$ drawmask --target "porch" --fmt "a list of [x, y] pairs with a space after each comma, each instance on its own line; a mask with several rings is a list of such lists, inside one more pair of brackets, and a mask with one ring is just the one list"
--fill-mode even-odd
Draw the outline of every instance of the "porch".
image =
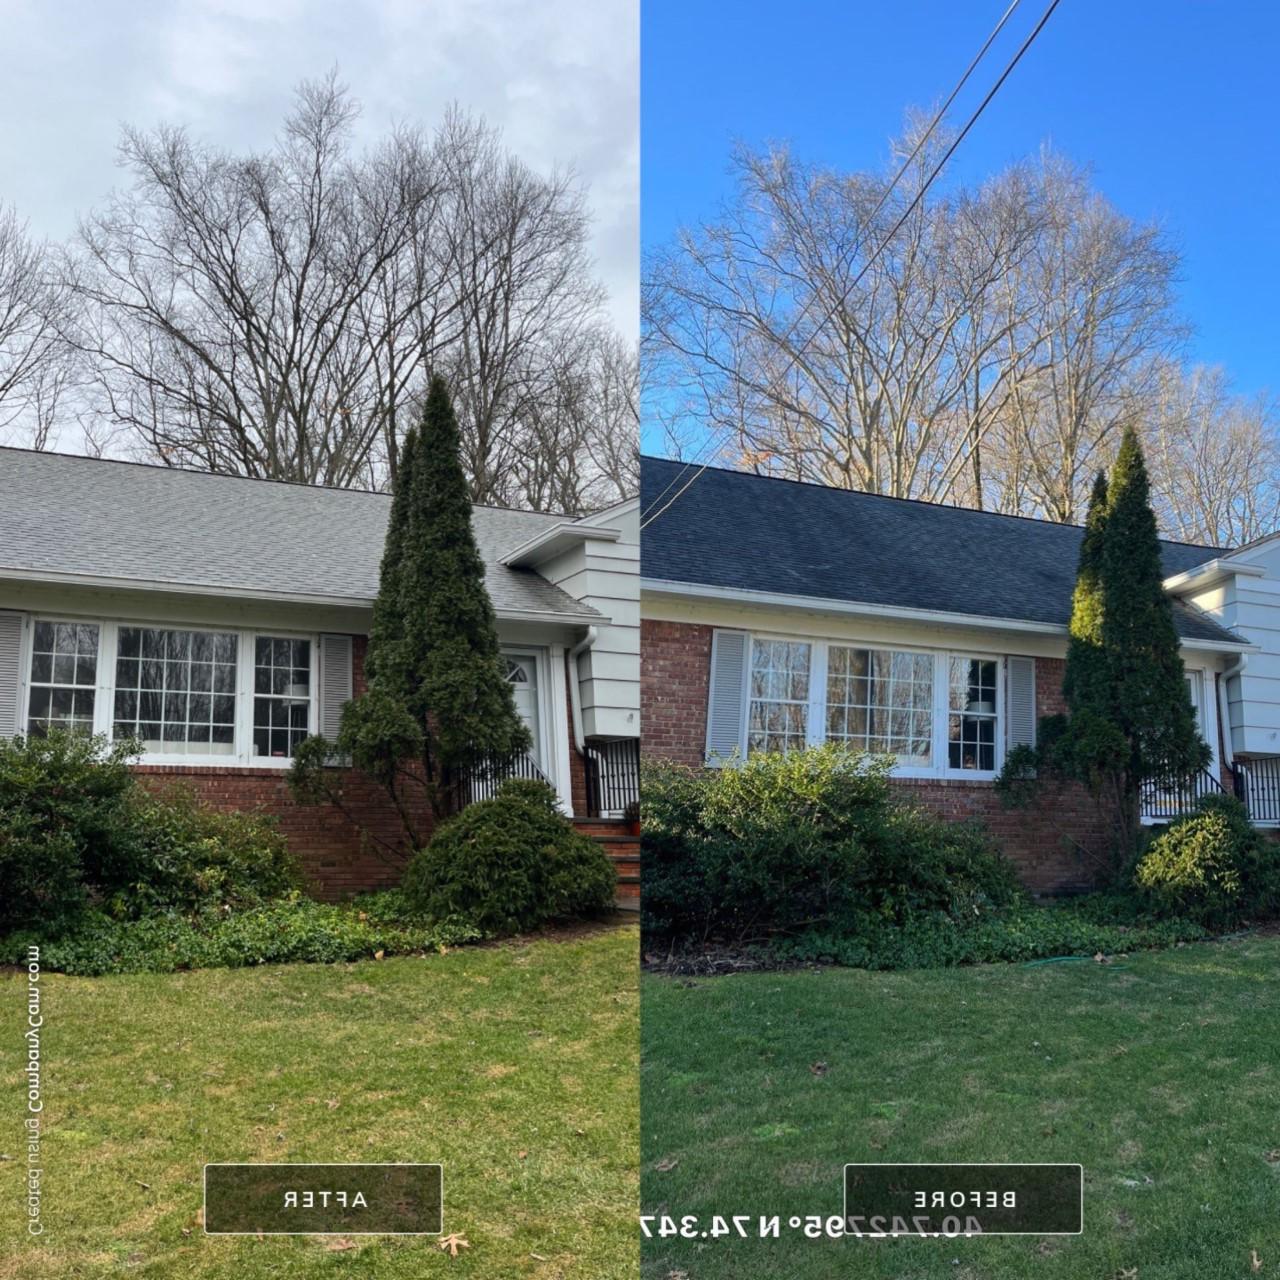
[[1202, 797], [1209, 794], [1234, 794], [1245, 806], [1254, 825], [1261, 827], [1280, 827], [1280, 756], [1236, 758], [1233, 764], [1224, 767], [1228, 786], [1213, 772], [1207, 769], [1192, 775], [1171, 780], [1144, 783], [1141, 794], [1143, 823], [1164, 824], [1190, 812]]

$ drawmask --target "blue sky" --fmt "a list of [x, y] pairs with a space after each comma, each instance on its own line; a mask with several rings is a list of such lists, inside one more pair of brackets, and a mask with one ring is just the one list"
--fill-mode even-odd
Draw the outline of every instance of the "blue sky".
[[[1110, 0], [1062, 0], [1048, 24], [955, 155], [948, 176], [976, 180], [1049, 142], [1075, 160], [1092, 166], [1098, 188], [1131, 217], [1160, 220], [1184, 256], [1182, 310], [1195, 329], [1191, 358], [1227, 367], [1239, 392], [1280, 391], [1280, 39], [1280, 6], [1255, 0]], [[641, 23], [641, 237], [646, 247], [664, 243], [677, 226], [711, 216], [730, 188], [725, 166], [732, 142], [788, 141], [806, 159], [852, 169], [882, 166], [908, 105], [930, 105], [944, 98], [996, 22], [1009, 0], [855, 2], [751, 0], [643, 0]], [[1024, 0], [953, 109], [959, 123], [966, 119], [1041, 13], [1047, 0]]]

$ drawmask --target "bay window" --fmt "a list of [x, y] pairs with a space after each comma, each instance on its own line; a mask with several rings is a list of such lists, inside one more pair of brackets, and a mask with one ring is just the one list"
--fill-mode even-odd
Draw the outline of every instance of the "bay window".
[[[895, 757], [903, 775], [993, 777], [1003, 762], [1003, 662], [990, 656], [755, 635], [748, 637], [749, 666], [745, 686], [744, 745], [748, 754], [797, 749], [827, 741]], [[733, 669], [725, 666], [724, 699], [733, 702]], [[719, 750], [728, 755], [728, 742]]]
[[221, 628], [211, 629], [108, 622], [87, 622], [34, 619], [30, 631], [26, 732], [37, 737], [57, 728], [140, 741], [145, 759], [155, 763], [286, 764], [317, 723], [314, 637], [282, 636]]

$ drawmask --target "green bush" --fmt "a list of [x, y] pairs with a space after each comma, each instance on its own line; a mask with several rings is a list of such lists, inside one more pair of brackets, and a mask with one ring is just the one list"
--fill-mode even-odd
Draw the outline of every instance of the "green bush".
[[337, 906], [318, 903], [295, 893], [277, 902], [228, 915], [207, 911], [189, 919], [172, 913], [123, 922], [95, 909], [84, 912], [69, 928], [57, 933], [28, 930], [0, 939], [0, 964], [24, 963], [29, 944], [39, 943], [43, 969], [87, 976], [300, 962], [329, 963], [435, 951], [481, 938], [479, 931], [464, 925], [431, 926], [411, 919], [374, 919], [357, 904]]
[[1195, 812], [1172, 823], [1168, 829], [1150, 842], [1133, 872], [1136, 885], [1153, 911], [1179, 915], [1217, 929], [1234, 927], [1246, 919], [1270, 919], [1280, 913], [1280, 849], [1251, 825], [1245, 807], [1231, 795], [1217, 794], [1202, 797]]
[[1125, 925], [1100, 923], [1066, 904], [1048, 907], [1024, 905], [970, 924], [941, 914], [917, 917], [903, 925], [873, 924], [853, 934], [810, 931], [776, 946], [775, 955], [784, 960], [840, 964], [879, 971], [1060, 958], [1081, 958], [1162, 948], [1203, 939], [1209, 935], [1202, 925], [1182, 918]]
[[113, 845], [125, 813], [130, 790], [135, 784], [128, 767], [137, 750], [132, 743], [109, 744], [103, 739], [57, 732], [42, 738], [0, 739], [0, 929], [63, 920], [75, 915], [85, 904], [93, 860]]
[[301, 872], [273, 818], [253, 813], [216, 811], [183, 786], [152, 794], [139, 785], [129, 796], [120, 827], [93, 871], [113, 915], [134, 917], [165, 909], [188, 911], [210, 906], [241, 908], [263, 904], [301, 886]]
[[536, 928], [552, 920], [569, 920], [600, 914], [611, 906], [616, 890], [615, 869], [599, 844], [577, 832], [557, 809], [555, 793], [543, 782], [517, 779], [504, 782], [495, 797], [471, 805], [442, 825], [427, 845], [415, 854], [407, 870], [403, 887], [410, 906], [434, 922], [463, 921], [494, 937]]
[[697, 772], [669, 764], [647, 765], [642, 779], [644, 875], [641, 915], [647, 935], [696, 942], [713, 936], [738, 941], [820, 927], [856, 930], [868, 922], [903, 922], [935, 911], [954, 919], [974, 919], [1017, 902], [1021, 895], [1014, 871], [978, 828], [942, 822], [894, 799], [888, 786], [892, 760], [832, 745], [784, 754], [755, 756], [736, 767]]
[[0, 929], [51, 925], [71, 920], [90, 903], [101, 901], [114, 916], [135, 917], [166, 909], [193, 910], [204, 906], [242, 907], [265, 902], [299, 885], [299, 872], [272, 820], [257, 815], [214, 811], [180, 788], [161, 795], [151, 794], [130, 771], [137, 745], [57, 732], [41, 738], [0, 740]]

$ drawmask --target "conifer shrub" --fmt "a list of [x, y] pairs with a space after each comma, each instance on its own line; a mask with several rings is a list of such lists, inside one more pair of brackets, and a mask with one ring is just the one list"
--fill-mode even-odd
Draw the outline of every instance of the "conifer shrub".
[[580, 834], [558, 810], [555, 794], [547, 784], [535, 780], [513, 779], [504, 783], [493, 798], [475, 803], [445, 823], [409, 863], [403, 885], [405, 900], [426, 919], [437, 923], [464, 922], [487, 935], [502, 936], [533, 929], [553, 921], [567, 921], [601, 915], [610, 909], [617, 888], [614, 867], [598, 842]]

